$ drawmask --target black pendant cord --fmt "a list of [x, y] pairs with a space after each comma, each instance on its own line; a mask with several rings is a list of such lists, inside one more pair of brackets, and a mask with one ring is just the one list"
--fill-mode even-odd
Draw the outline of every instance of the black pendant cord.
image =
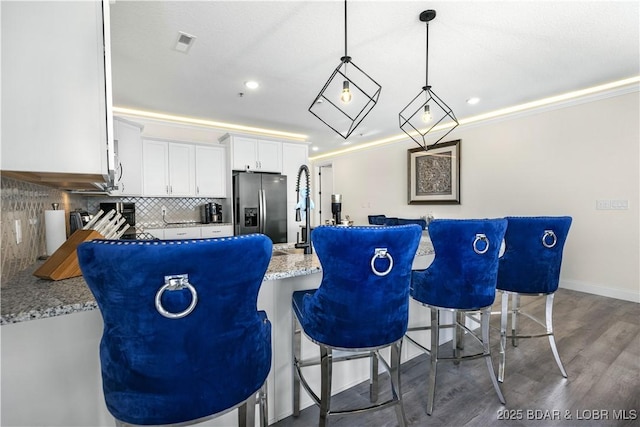
[[429, 37], [429, 23], [427, 20], [426, 25], [426, 61], [425, 82], [425, 89], [426, 91], [429, 86], [428, 85], [428, 59], [429, 61], [428, 55], [429, 51], [428, 47]]
[[345, 52], [344, 56], [345, 58], [348, 57], [347, 50], [347, 0], [345, 0], [344, 5], [344, 21], [345, 35], [345, 39], [344, 43], [345, 47]]

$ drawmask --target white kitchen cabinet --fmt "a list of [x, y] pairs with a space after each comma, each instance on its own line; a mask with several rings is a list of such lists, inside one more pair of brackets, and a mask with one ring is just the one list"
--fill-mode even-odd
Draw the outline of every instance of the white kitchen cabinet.
[[143, 180], [142, 171], [142, 141], [141, 134], [143, 129], [142, 125], [118, 117], [114, 117], [114, 139], [115, 159], [114, 184], [118, 187], [109, 194], [113, 196], [141, 196], [143, 192], [142, 184]]
[[195, 145], [195, 165], [196, 197], [213, 197], [222, 198], [226, 197], [227, 179], [226, 156], [224, 147], [215, 147]]
[[187, 197], [195, 195], [195, 148], [193, 144], [178, 143], [152, 139], [144, 139], [143, 144], [143, 195], [149, 197], [161, 197], [165, 196], [176, 197]]
[[177, 228], [164, 228], [164, 240], [177, 239], [197, 239], [201, 237], [201, 232], [200, 227], [181, 227]]
[[207, 238], [228, 237], [233, 236], [233, 226], [225, 224], [226, 225], [204, 226], [196, 226], [167, 228], [147, 229], [144, 231], [147, 233], [158, 239], [164, 240], [175, 239], [188, 239]]
[[243, 136], [231, 135], [225, 135], [222, 140], [223, 143], [227, 143], [229, 148], [231, 169], [243, 171], [269, 172], [282, 173], [282, 143], [278, 141], [269, 140]]
[[1, 170], [6, 171], [25, 171], [43, 173], [84, 174], [102, 182], [114, 162], [108, 163], [113, 154], [111, 134], [111, 89], [109, 29], [109, 1], [53, 2], [2, 2], [1, 25], [2, 96], [1, 101]]
[[164, 196], [169, 196], [168, 156], [168, 144], [164, 141], [145, 139], [143, 143], [143, 195], [148, 197], [153, 196], [159, 197]]
[[185, 197], [195, 195], [195, 146], [192, 144], [172, 143], [168, 143], [168, 160], [169, 182], [169, 195], [173, 197]]
[[207, 238], [228, 237], [233, 236], [233, 225], [221, 225], [219, 226], [201, 226], [201, 238]]

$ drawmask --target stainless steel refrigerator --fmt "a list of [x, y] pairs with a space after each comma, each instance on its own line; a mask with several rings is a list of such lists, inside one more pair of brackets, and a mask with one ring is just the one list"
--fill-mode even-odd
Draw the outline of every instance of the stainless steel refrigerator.
[[284, 243], [288, 242], [287, 235], [287, 177], [279, 174], [240, 172], [233, 172], [233, 179], [234, 235], [241, 235], [255, 233], [261, 233], [267, 235], [275, 243]]

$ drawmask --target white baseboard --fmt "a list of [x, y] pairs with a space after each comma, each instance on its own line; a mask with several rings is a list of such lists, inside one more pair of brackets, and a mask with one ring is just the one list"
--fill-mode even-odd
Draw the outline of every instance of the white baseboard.
[[631, 291], [613, 288], [601, 285], [577, 281], [571, 280], [561, 280], [559, 284], [560, 288], [578, 291], [623, 300], [640, 303], [640, 289], [635, 292]]

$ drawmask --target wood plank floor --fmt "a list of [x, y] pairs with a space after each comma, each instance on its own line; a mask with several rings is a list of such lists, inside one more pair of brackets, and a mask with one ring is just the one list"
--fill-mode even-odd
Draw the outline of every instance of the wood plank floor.
[[[640, 426], [640, 304], [573, 291], [561, 289], [556, 293], [554, 309], [554, 326], [558, 349], [568, 375], [568, 379], [563, 379], [555, 362], [546, 338], [521, 340], [519, 347], [512, 347], [508, 341], [506, 374], [502, 389], [507, 405], [500, 404], [490, 381], [485, 361], [479, 359], [455, 365], [450, 362], [439, 362], [434, 410], [432, 416], [426, 415], [426, 394], [429, 366], [426, 354], [402, 365], [402, 388], [405, 411], [411, 426], [625, 426]], [[397, 426], [394, 409], [388, 409], [367, 414], [330, 417], [329, 423], [331, 427]], [[368, 385], [363, 383], [333, 397], [332, 404], [335, 409], [368, 403]], [[298, 418], [289, 417], [275, 424], [276, 427], [315, 426], [318, 420], [318, 409], [315, 405], [302, 411]], [[540, 318], [544, 319], [544, 298], [522, 298], [522, 306]], [[497, 372], [499, 349], [499, 330], [492, 330], [491, 339], [494, 365]], [[386, 375], [381, 377], [381, 400], [388, 388]], [[499, 316], [492, 316], [492, 326], [499, 327]], [[500, 296], [493, 307], [499, 312]], [[451, 347], [449, 342], [441, 347]]]

